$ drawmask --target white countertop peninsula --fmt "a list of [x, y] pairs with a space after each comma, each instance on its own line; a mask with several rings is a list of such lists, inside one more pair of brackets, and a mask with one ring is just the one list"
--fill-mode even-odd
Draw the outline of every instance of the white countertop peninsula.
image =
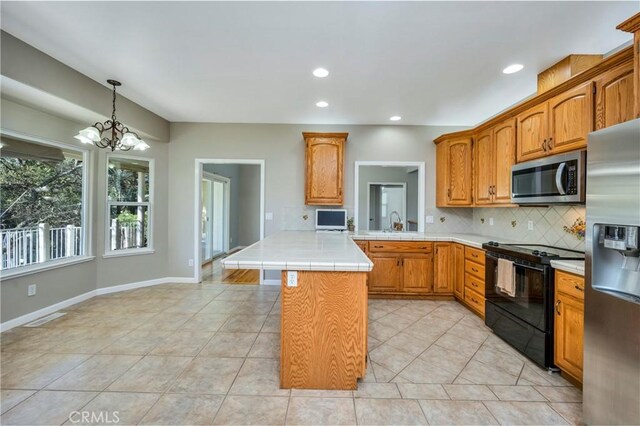
[[552, 260], [550, 263], [553, 268], [560, 270], [578, 275], [584, 276], [585, 272], [585, 261], [579, 260]]
[[359, 231], [349, 235], [355, 240], [387, 240], [410, 241], [454, 242], [477, 248], [482, 248], [482, 244], [491, 241], [497, 241], [503, 243], [514, 243], [516, 242], [490, 236], [466, 233], [419, 232], [392, 232], [370, 231]]

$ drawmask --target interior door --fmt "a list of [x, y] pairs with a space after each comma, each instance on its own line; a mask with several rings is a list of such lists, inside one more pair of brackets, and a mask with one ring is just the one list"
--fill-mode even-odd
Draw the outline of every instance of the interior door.
[[229, 226], [229, 179], [209, 173], [204, 173], [202, 180], [202, 191], [201, 198], [202, 204], [201, 247], [201, 262], [205, 263], [228, 250]]

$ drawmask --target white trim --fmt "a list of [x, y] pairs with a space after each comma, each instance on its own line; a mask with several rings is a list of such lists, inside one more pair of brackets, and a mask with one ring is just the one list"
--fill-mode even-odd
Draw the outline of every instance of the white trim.
[[358, 206], [359, 174], [359, 166], [386, 166], [409, 167], [418, 167], [418, 213], [417, 217], [418, 225], [418, 232], [424, 232], [425, 226], [425, 162], [397, 161], [355, 161], [354, 164], [355, 169], [354, 178], [354, 219], [355, 231], [359, 230]]
[[129, 256], [155, 254], [155, 249], [141, 248], [139, 249], [131, 249], [112, 251], [103, 255], [102, 258], [113, 258]]
[[[194, 211], [194, 228], [193, 232], [194, 244], [193, 258], [194, 278], [198, 284], [201, 280], [200, 236], [201, 204], [200, 188], [204, 164], [251, 164], [260, 166], [260, 209], [259, 213], [260, 221], [260, 240], [264, 239], [265, 233], [265, 160], [261, 159], [215, 159], [195, 158], [195, 165]], [[260, 270], [260, 283], [263, 284], [264, 280], [264, 271]]]
[[[372, 185], [381, 185], [398, 186], [402, 186], [403, 190], [403, 213], [405, 224], [405, 231], [408, 227], [407, 214], [407, 182], [367, 182], [367, 217], [369, 218], [371, 217], [370, 206], [370, 194]], [[367, 224], [367, 230], [370, 230], [369, 226], [370, 220]]]
[[[223, 254], [229, 251], [230, 239], [230, 201], [232, 180], [230, 178], [213, 173], [203, 171], [203, 180], [217, 181], [224, 183], [224, 210], [223, 226], [224, 230], [223, 247], [221, 254]], [[214, 259], [214, 257], [203, 261], [206, 263]]]
[[[155, 176], [155, 159], [146, 157], [127, 154], [123, 154], [116, 152], [112, 152], [106, 154], [105, 171], [105, 201], [104, 250], [103, 258], [114, 257], [119, 257], [140, 254], [149, 254], [142, 250], [149, 250], [154, 251], [153, 239], [154, 233], [154, 194], [155, 190], [154, 186]], [[145, 161], [149, 163], [149, 199], [145, 202], [127, 202], [109, 201], [109, 162], [111, 158], [117, 158], [129, 160]], [[110, 207], [113, 205], [126, 205], [137, 206], [141, 205], [147, 207], [147, 215], [148, 225], [147, 246], [141, 248], [110, 250], [110, 216]]]
[[99, 288], [65, 300], [24, 315], [18, 317], [0, 324], [0, 332], [4, 332], [16, 327], [18, 327], [73, 305], [87, 300], [97, 296], [157, 285], [173, 283], [178, 283], [193, 284], [197, 282], [191, 277], [167, 277], [132, 283]]
[[0, 280], [4, 281], [24, 276], [38, 273], [86, 262], [94, 260], [96, 256], [77, 256], [66, 258], [20, 267], [3, 270], [0, 274]]
[[275, 279], [264, 279], [262, 283], [264, 285], [281, 285], [281, 280]]

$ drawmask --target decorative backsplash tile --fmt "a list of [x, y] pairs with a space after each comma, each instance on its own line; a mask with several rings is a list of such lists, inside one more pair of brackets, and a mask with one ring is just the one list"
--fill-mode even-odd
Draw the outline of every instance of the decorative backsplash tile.
[[[584, 239], [579, 239], [577, 235], [565, 231], [563, 227], [572, 228], [578, 219], [585, 219], [585, 208], [581, 206], [552, 206], [548, 207], [489, 208], [475, 208], [473, 214], [473, 233], [512, 240], [519, 242], [543, 244], [584, 251], [585, 247]], [[529, 221], [533, 221], [533, 230], [528, 230]], [[489, 223], [493, 217], [493, 226]]]

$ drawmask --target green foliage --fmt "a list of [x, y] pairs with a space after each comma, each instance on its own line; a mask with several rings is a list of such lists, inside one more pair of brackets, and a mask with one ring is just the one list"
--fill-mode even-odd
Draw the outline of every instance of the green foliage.
[[12, 158], [0, 158], [0, 209], [2, 216], [1, 224], [3, 229], [35, 226], [40, 223], [47, 223], [52, 227], [59, 227], [69, 225], [81, 226], [82, 198], [82, 161], [77, 159], [66, 159], [62, 161], [43, 161]]

